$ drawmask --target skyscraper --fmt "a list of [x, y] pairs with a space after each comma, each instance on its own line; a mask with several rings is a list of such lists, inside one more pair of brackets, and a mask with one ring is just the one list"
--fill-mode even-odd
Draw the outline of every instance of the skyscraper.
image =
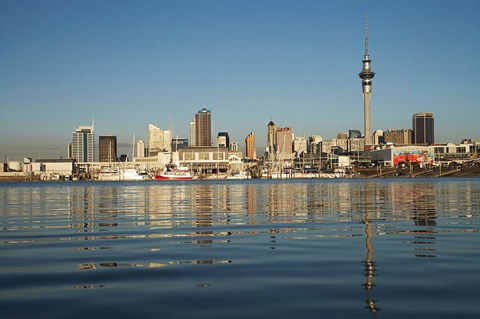
[[273, 121], [270, 121], [267, 126], [267, 147], [268, 159], [270, 160], [274, 160], [276, 156], [276, 134], [277, 128]]
[[277, 144], [276, 148], [278, 153], [278, 155], [277, 159], [281, 160], [290, 158], [293, 153], [293, 133], [291, 128], [287, 127], [283, 127], [278, 129], [277, 128], [276, 136], [276, 140]]
[[117, 141], [116, 136], [99, 136], [99, 162], [116, 162], [117, 158]]
[[219, 132], [217, 136], [217, 145], [220, 147], [229, 147], [230, 141], [229, 137], [228, 132]]
[[204, 107], [195, 114], [195, 146], [199, 147], [200, 146], [211, 146], [211, 112]]
[[307, 153], [307, 141], [304, 136], [297, 136], [299, 137], [295, 137], [293, 141], [293, 150], [297, 155], [298, 156], [303, 153]]
[[366, 20], [365, 25], [365, 52], [363, 62], [363, 68], [359, 75], [362, 81], [362, 89], [364, 100], [364, 129], [365, 143], [366, 147], [372, 144], [372, 134], [370, 126], [370, 106], [371, 84], [372, 80], [375, 74], [371, 69], [370, 63], [371, 61], [368, 54], [368, 23]]
[[412, 144], [412, 130], [410, 129], [388, 129], [387, 131], [383, 133], [383, 139], [385, 143], [392, 143], [398, 145], [408, 145]]
[[72, 140], [72, 144], [70, 157], [77, 160], [80, 163], [91, 162], [95, 162], [95, 154], [94, 149], [95, 145], [94, 140], [94, 125], [90, 126], [81, 126], [73, 133]]
[[195, 119], [193, 118], [191, 122], [189, 124], [189, 129], [190, 133], [189, 140], [189, 145], [187, 146], [195, 146], [196, 139], [195, 136], [196, 136], [195, 131], [196, 130], [195, 125]]
[[172, 135], [170, 131], [165, 131], [155, 125], [149, 124], [148, 131], [148, 140], [149, 156], [153, 156], [158, 154], [160, 152], [171, 152], [171, 143]]
[[256, 133], [252, 132], [245, 138], [246, 148], [246, 157], [250, 159], [254, 159], [256, 158], [255, 145], [255, 134]]
[[433, 113], [414, 113], [412, 120], [413, 140], [413, 144], [428, 144], [426, 145], [434, 144], [434, 122]]

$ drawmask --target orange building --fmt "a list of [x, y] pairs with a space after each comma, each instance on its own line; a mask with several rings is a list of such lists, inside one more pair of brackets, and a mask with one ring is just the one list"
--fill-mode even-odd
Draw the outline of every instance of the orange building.
[[245, 138], [246, 148], [246, 157], [250, 159], [254, 159], [256, 158], [255, 143], [255, 134], [256, 133], [252, 132]]

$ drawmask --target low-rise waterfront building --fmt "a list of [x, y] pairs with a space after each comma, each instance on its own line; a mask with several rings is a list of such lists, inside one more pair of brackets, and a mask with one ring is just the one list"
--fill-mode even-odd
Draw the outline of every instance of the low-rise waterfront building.
[[417, 163], [422, 167], [428, 164], [435, 164], [435, 155], [433, 146], [403, 146], [395, 147], [397, 146], [387, 147], [370, 151], [371, 162], [392, 167], [400, 165], [406, 165], [412, 163]]
[[179, 150], [179, 161], [180, 165], [189, 167], [194, 173], [201, 174], [206, 174], [227, 173], [229, 169], [228, 150], [226, 147], [188, 147]]
[[458, 163], [461, 163], [473, 160], [478, 160], [478, 155], [480, 152], [480, 142], [464, 141], [465, 143], [456, 144], [452, 143], [445, 144], [439, 145], [437, 144], [433, 145], [435, 155], [439, 162], [441, 161], [443, 162], [454, 161]]
[[39, 159], [34, 162], [30, 164], [30, 168], [29, 169], [33, 175], [41, 175], [43, 180], [59, 179], [67, 177], [71, 177], [77, 173], [77, 164], [75, 160], [71, 159]]

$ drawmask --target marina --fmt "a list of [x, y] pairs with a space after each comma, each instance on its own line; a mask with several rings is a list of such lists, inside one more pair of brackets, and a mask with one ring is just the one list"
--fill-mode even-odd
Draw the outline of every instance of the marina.
[[480, 178], [385, 178], [378, 179], [204, 180], [159, 182], [153, 181], [110, 181], [0, 183], [0, 252], [2, 256], [0, 267], [0, 317], [5, 318], [161, 317], [166, 318], [299, 318], [475, 318], [480, 314], [477, 271], [480, 260]]

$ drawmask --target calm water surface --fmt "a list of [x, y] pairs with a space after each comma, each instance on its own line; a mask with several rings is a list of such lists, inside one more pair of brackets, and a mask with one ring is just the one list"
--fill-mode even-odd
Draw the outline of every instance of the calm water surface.
[[285, 181], [131, 182], [0, 183], [0, 318], [13, 318], [328, 318], [479, 318], [480, 312], [480, 179], [446, 179], [321, 180]]

